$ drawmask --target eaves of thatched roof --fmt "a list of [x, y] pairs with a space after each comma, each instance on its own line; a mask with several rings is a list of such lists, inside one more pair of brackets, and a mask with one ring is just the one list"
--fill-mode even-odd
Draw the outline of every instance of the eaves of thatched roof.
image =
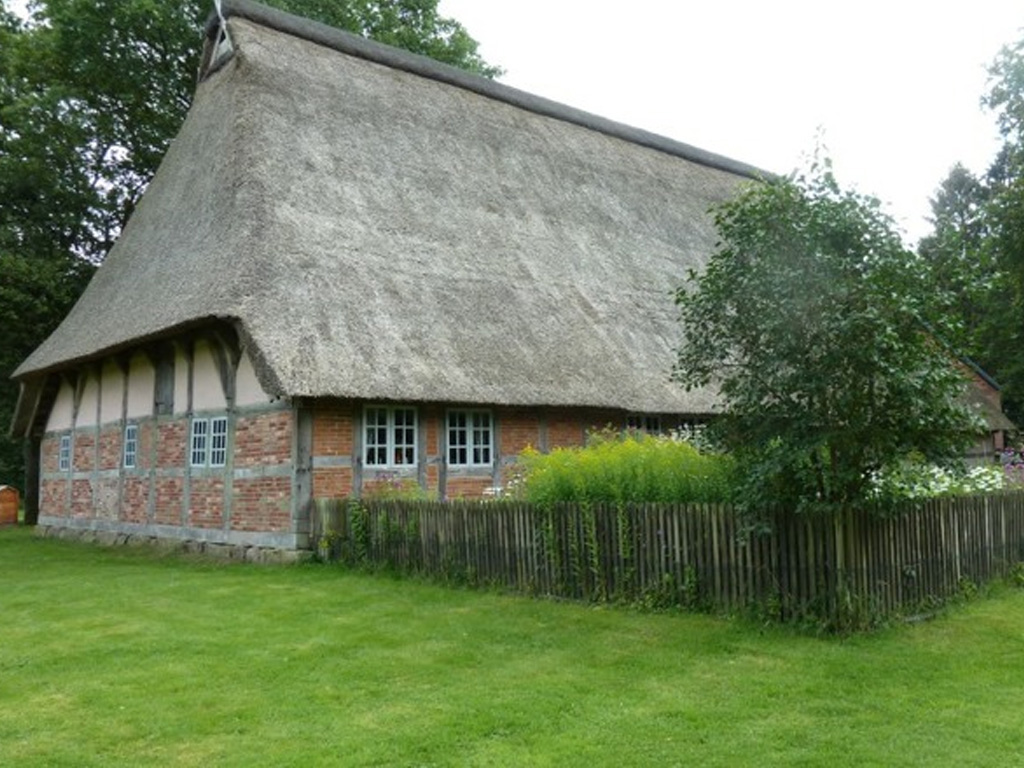
[[14, 374], [25, 381], [217, 318], [235, 323], [267, 391], [281, 396], [619, 408], [647, 412], [705, 413], [715, 406], [712, 392], [683, 390], [668, 379], [681, 331], [671, 295], [691, 268], [700, 268], [712, 252], [716, 234], [707, 210], [760, 173], [749, 166], [547, 101], [458, 70], [251, 3], [225, 4], [233, 54], [205, 73], [188, 118], [115, 247], [66, 321]]

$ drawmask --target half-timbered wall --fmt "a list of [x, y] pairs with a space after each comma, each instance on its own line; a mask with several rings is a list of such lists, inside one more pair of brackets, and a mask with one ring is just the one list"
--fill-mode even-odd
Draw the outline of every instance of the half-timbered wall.
[[[369, 495], [418, 487], [441, 500], [499, 494], [507, 490], [518, 455], [529, 446], [544, 452], [557, 447], [574, 447], [584, 445], [588, 431], [609, 426], [619, 429], [626, 427], [627, 415], [622, 412], [581, 408], [509, 407], [464, 406], [443, 404], [417, 404], [388, 406], [414, 410], [416, 418], [417, 443], [416, 462], [410, 465], [371, 466], [367, 462], [367, 409], [378, 408], [376, 403], [322, 400], [312, 406], [312, 490], [314, 498], [330, 498]], [[454, 466], [450, 460], [450, 411], [476, 411], [488, 414], [490, 461], [480, 466]], [[670, 429], [686, 421], [677, 416], [665, 416], [662, 423]]]
[[[50, 408], [41, 447], [40, 525], [287, 549], [308, 547], [309, 510], [313, 497], [348, 497], [419, 488], [441, 499], [485, 496], [507, 490], [517, 456], [528, 446], [539, 450], [582, 445], [589, 429], [626, 426], [630, 415], [617, 411], [424, 403], [412, 404], [324, 400], [289, 402], [268, 397], [259, 383], [250, 358], [219, 333], [209, 331], [105, 360], [63, 375]], [[383, 441], [371, 462], [368, 441]], [[655, 422], [672, 427], [672, 419], [653, 416]]]
[[308, 528], [308, 466], [308, 448], [301, 460], [296, 426], [303, 420], [294, 404], [269, 397], [260, 386], [249, 357], [223, 336], [214, 333], [179, 339], [165, 345], [105, 360], [63, 376], [47, 420], [41, 451], [40, 525], [291, 549], [305, 547]]

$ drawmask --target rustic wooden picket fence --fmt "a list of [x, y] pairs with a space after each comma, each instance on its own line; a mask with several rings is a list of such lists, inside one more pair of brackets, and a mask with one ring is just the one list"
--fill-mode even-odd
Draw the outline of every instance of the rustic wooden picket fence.
[[726, 505], [614, 504], [566, 504], [539, 506], [512, 501], [452, 502], [318, 500], [313, 518], [313, 539], [323, 559], [383, 567], [469, 584], [494, 585], [528, 593], [598, 601], [623, 601], [724, 611], [750, 610], [784, 620], [808, 617], [841, 625], [924, 611], [993, 579], [1021, 573], [1024, 556], [1024, 493], [933, 499], [884, 516], [862, 509], [835, 516], [776, 515], [763, 530], [750, 530], [732, 508]]

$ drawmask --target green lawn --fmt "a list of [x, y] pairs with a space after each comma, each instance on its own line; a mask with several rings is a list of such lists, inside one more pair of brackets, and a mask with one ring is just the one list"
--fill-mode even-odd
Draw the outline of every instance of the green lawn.
[[819, 639], [712, 617], [647, 614], [458, 590], [349, 573], [327, 566], [271, 567], [206, 563], [144, 550], [114, 549], [33, 538], [26, 529], [0, 529], [0, 766], [582, 765], [723, 766], [746, 765], [928, 765], [985, 766], [1019, 764], [1024, 748], [1024, 592], [1007, 589], [930, 622], [847, 639]]

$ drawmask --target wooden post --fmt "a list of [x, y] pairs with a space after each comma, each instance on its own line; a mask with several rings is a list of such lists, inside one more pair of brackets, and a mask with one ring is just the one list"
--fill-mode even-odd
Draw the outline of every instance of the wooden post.
[[833, 522], [835, 551], [835, 571], [834, 604], [835, 618], [839, 618], [839, 608], [842, 603], [843, 590], [847, 587], [845, 572], [845, 526], [846, 518], [849, 513], [847, 506], [843, 505], [838, 514], [834, 516]]

